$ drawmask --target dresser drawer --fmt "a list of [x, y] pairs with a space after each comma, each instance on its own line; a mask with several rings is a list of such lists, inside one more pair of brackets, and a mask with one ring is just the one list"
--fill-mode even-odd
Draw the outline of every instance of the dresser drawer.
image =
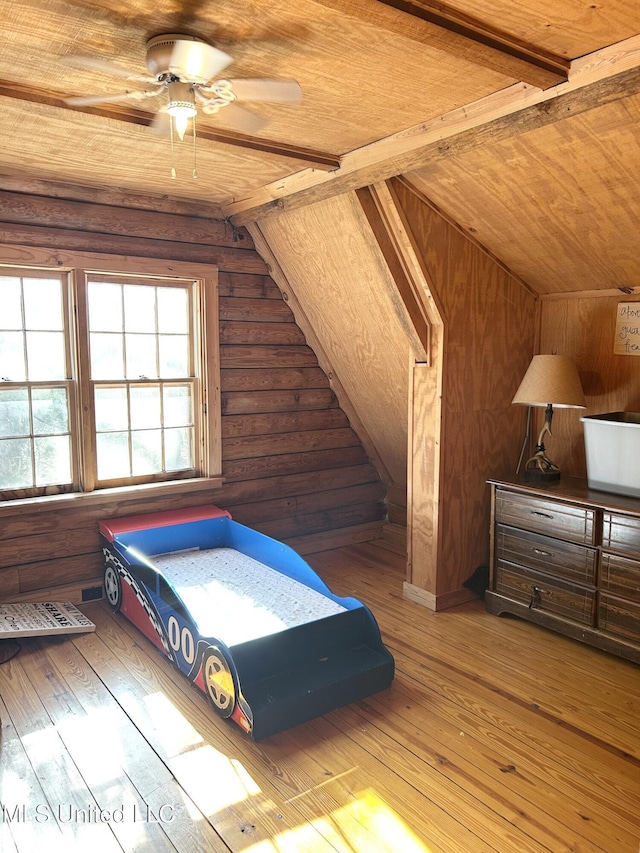
[[603, 548], [634, 553], [640, 556], [640, 517], [627, 515], [606, 510], [603, 514]]
[[595, 589], [585, 587], [557, 578], [552, 578], [547, 575], [499, 560], [497, 564], [495, 582], [495, 590], [504, 596], [527, 605], [529, 608], [557, 615], [578, 623], [590, 626], [595, 625]]
[[496, 528], [496, 555], [499, 560], [515, 563], [550, 574], [588, 585], [595, 584], [597, 549], [587, 547], [500, 524]]
[[513, 527], [517, 527], [585, 545], [595, 545], [595, 510], [566, 503], [502, 489], [497, 489], [495, 499], [495, 521]]
[[632, 602], [602, 593], [600, 597], [598, 612], [598, 629], [628, 640], [640, 642], [640, 603]]
[[613, 554], [603, 553], [601, 557], [600, 580], [600, 588], [604, 591], [640, 602], [640, 562], [632, 560]]

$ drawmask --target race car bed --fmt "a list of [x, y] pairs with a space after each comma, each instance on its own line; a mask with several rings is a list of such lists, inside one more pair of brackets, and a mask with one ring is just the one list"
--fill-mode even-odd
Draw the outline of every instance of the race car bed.
[[126, 616], [209, 698], [217, 714], [232, 719], [256, 741], [390, 686], [394, 675], [394, 660], [382, 642], [376, 620], [367, 607], [355, 598], [337, 598], [299, 555], [287, 546], [234, 521], [228, 512], [211, 506], [113, 519], [99, 523], [105, 560], [105, 594], [111, 607]]

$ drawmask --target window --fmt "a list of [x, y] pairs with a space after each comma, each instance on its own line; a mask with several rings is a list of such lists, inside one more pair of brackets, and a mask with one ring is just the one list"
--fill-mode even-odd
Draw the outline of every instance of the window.
[[26, 275], [16, 274], [3, 275], [0, 279], [0, 378], [0, 487], [2, 491], [72, 483], [70, 384], [67, 380], [68, 368], [68, 336], [65, 329], [64, 283], [62, 275], [38, 277], [36, 271]]
[[220, 470], [219, 409], [217, 402], [218, 371], [217, 336], [217, 308], [215, 298], [215, 270], [205, 267], [206, 277], [175, 275], [176, 266], [189, 270], [189, 264], [171, 264], [171, 275], [159, 274], [160, 263], [138, 258], [134, 265], [151, 271], [131, 273], [132, 260], [99, 255], [101, 268], [88, 269], [86, 265], [57, 269], [0, 267], [0, 499], [7, 499], [217, 476]]

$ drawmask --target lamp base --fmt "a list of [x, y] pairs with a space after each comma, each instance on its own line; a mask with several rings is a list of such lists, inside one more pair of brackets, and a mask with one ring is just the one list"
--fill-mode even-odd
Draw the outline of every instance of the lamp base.
[[559, 470], [555, 471], [541, 471], [537, 469], [526, 469], [524, 473], [525, 480], [530, 481], [543, 481], [545, 482], [557, 480], [561, 479], [561, 473]]
[[561, 475], [560, 468], [546, 456], [545, 449], [543, 444], [539, 444], [536, 448], [534, 456], [529, 459], [526, 464], [524, 474], [526, 480], [543, 481], [551, 481], [560, 479]]
[[541, 481], [552, 481], [560, 479], [561, 474], [558, 466], [547, 457], [544, 442], [544, 438], [547, 433], [551, 435], [551, 426], [553, 415], [553, 408], [551, 403], [546, 405], [545, 416], [545, 422], [539, 435], [534, 454], [526, 463], [524, 475], [526, 480]]

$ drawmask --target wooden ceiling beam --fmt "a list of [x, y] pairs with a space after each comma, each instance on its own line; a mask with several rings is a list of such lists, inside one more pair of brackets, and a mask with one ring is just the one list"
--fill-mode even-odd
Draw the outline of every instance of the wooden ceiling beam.
[[640, 93], [640, 35], [580, 59], [568, 82], [545, 92], [519, 83], [463, 107], [362, 148], [343, 155], [340, 169], [330, 174], [305, 171], [258, 189], [252, 196], [239, 200], [231, 199], [222, 205], [223, 212], [238, 226], [288, 209], [292, 209], [379, 182], [424, 166], [433, 161], [466, 153], [481, 145], [487, 145], [522, 134], [609, 103]]
[[182, 199], [160, 194], [131, 191], [119, 187], [95, 186], [88, 186], [49, 179], [28, 171], [15, 168], [10, 172], [0, 169], [0, 187], [5, 191], [55, 199], [79, 201], [106, 206], [175, 214], [185, 216], [195, 216], [213, 219], [224, 219], [220, 205], [204, 201]]
[[350, 16], [475, 64], [492, 70], [516, 81], [522, 81], [543, 90], [567, 80], [571, 64], [569, 60], [492, 26], [436, 0], [363, 0], [314, 0], [319, 4], [341, 14]]
[[[146, 127], [150, 126], [154, 117], [152, 113], [113, 104], [72, 106], [65, 102], [66, 94], [0, 79], [0, 96], [59, 108]], [[311, 168], [323, 171], [332, 171], [339, 167], [341, 160], [339, 156], [279, 142], [229, 131], [216, 129], [198, 124], [197, 139], [210, 141], [297, 160]]]

